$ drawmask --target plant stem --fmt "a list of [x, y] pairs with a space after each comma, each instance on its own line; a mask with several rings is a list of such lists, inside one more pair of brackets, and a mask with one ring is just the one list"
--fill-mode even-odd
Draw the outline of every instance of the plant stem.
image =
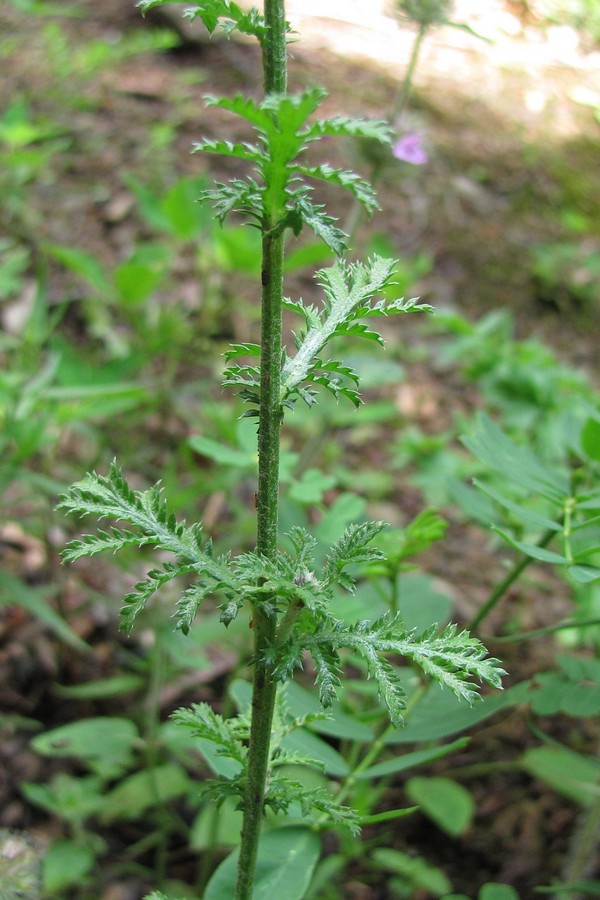
[[410, 60], [406, 72], [395, 101], [392, 111], [392, 120], [398, 119], [405, 110], [412, 86], [413, 80], [417, 65], [423, 40], [428, 29], [427, 25], [421, 24], [412, 47]]
[[[412, 46], [408, 66], [390, 113], [390, 121], [397, 127], [408, 102], [423, 40], [429, 27], [422, 24], [419, 28]], [[363, 209], [360, 203], [355, 198], [343, 230], [350, 236], [354, 236], [360, 222]], [[375, 187], [383, 167], [382, 162], [373, 164], [369, 181]]]
[[[280, 387], [284, 241], [282, 233], [272, 232], [282, 214], [275, 191], [265, 190], [263, 217], [261, 334], [261, 376], [258, 445], [257, 553], [272, 558], [277, 550], [280, 419]], [[263, 652], [275, 640], [276, 616], [257, 606], [253, 611], [254, 655], [255, 660], [246, 788], [236, 893], [237, 900], [249, 900], [252, 896], [267, 780], [272, 723], [276, 693], [276, 683], [271, 668], [260, 663]], [[286, 93], [287, 71], [285, 10], [283, 0], [265, 0], [264, 13], [267, 31], [263, 47], [264, 94]]]
[[[499, 582], [491, 593], [487, 600], [469, 623], [467, 627], [469, 631], [474, 631], [489, 614], [528, 565], [534, 561], [532, 557], [524, 556], [516, 563], [503, 580]], [[548, 529], [537, 542], [536, 546], [540, 548], [545, 547], [556, 534], [556, 530]]]

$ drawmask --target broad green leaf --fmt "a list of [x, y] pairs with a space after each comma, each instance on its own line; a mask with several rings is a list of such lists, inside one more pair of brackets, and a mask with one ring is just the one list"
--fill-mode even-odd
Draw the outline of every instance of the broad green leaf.
[[74, 776], [59, 771], [49, 783], [25, 783], [21, 785], [22, 792], [28, 801], [53, 815], [63, 820], [76, 829], [82, 826], [85, 821], [96, 814], [103, 804], [104, 780], [95, 775], [85, 776], [80, 775]]
[[31, 587], [5, 570], [0, 570], [0, 607], [11, 606], [20, 606], [33, 616], [42, 622], [61, 640], [70, 646], [84, 653], [89, 652], [90, 648], [72, 629], [69, 625], [55, 610], [50, 602], [55, 589], [48, 586], [38, 587]]
[[430, 865], [425, 859], [413, 856], [391, 848], [378, 848], [373, 851], [372, 856], [373, 862], [379, 867], [401, 876], [401, 883], [405, 888], [409, 886], [415, 889], [420, 889], [435, 897], [441, 897], [451, 891], [451, 884], [442, 870]]
[[240, 763], [233, 759], [222, 755], [220, 747], [212, 741], [199, 738], [195, 738], [194, 749], [203, 756], [211, 770], [216, 775], [230, 780], [239, 774], [241, 767]]
[[340, 495], [323, 515], [315, 529], [315, 535], [322, 544], [328, 547], [340, 536], [340, 532], [351, 522], [359, 519], [365, 514], [366, 504], [364, 498], [349, 492]]
[[468, 729], [490, 717], [499, 710], [527, 702], [530, 689], [528, 682], [523, 682], [500, 693], [494, 693], [484, 697], [480, 702], [470, 707], [436, 685], [431, 686], [423, 698], [413, 706], [404, 726], [386, 737], [385, 743], [389, 745], [411, 743], [441, 739]]
[[314, 268], [318, 266], [331, 261], [331, 250], [320, 241], [319, 241], [292, 248], [289, 253], [286, 253], [284, 268], [285, 273], [293, 272], [305, 268]]
[[505, 884], [495, 883], [488, 883], [481, 888], [478, 894], [478, 900], [519, 900], [518, 894], [516, 892], [511, 886]]
[[600, 714], [600, 675], [596, 672], [581, 672], [569, 671], [570, 664], [564, 656], [560, 661], [561, 669], [535, 675], [535, 689], [532, 693], [531, 703], [533, 711], [541, 715], [554, 715], [559, 712], [576, 717], [580, 716], [585, 717]]
[[136, 307], [146, 300], [159, 285], [163, 277], [163, 272], [157, 271], [149, 265], [133, 262], [128, 262], [118, 266], [114, 273], [115, 283], [121, 301], [128, 307]]
[[337, 777], [346, 777], [349, 773], [348, 765], [342, 756], [330, 745], [306, 728], [298, 728], [285, 737], [282, 743], [282, 748], [302, 754], [323, 764], [325, 772]]
[[260, 234], [257, 229], [230, 225], [218, 230], [214, 236], [216, 257], [226, 272], [242, 272], [250, 276], [255, 277], [260, 275], [261, 257], [260, 249], [261, 241]]
[[422, 811], [426, 815], [448, 834], [453, 837], [463, 834], [468, 830], [471, 824], [475, 810], [475, 802], [471, 793], [466, 788], [449, 778], [428, 776], [429, 777], [418, 777], [410, 778], [406, 784], [406, 794], [412, 802], [418, 804]]
[[198, 435], [193, 435], [188, 440], [188, 444], [193, 450], [201, 455], [213, 460], [221, 465], [247, 470], [255, 468], [256, 462], [256, 453], [250, 454], [245, 451], [228, 445], [222, 444], [210, 438]]
[[230, 798], [224, 801], [218, 810], [211, 804], [204, 805], [194, 820], [189, 835], [189, 842], [191, 847], [196, 850], [208, 850], [217, 846], [233, 848], [239, 844], [242, 824], [242, 811], [235, 807], [237, 800]]
[[446, 594], [441, 592], [436, 585], [436, 581], [426, 574], [410, 573], [405, 575], [401, 575], [398, 580], [398, 596], [399, 610], [407, 629], [415, 629], [418, 635], [434, 623], [442, 626], [449, 620], [452, 603], [451, 598]]
[[208, 185], [207, 180], [202, 178], [182, 178], [166, 194], [161, 203], [161, 207], [169, 223], [172, 232], [185, 241], [195, 237], [205, 228], [211, 224], [211, 217], [210, 210], [198, 202], [201, 195]]
[[531, 526], [559, 532], [562, 530], [562, 525], [558, 522], [512, 501], [509, 498], [477, 479], [473, 479], [473, 484], [503, 507], [512, 513], [518, 519], [524, 523]]
[[141, 690], [146, 686], [146, 680], [142, 675], [128, 674], [123, 674], [107, 678], [75, 685], [55, 685], [54, 690], [59, 695], [75, 699], [99, 699], [118, 696]]
[[582, 447], [588, 458], [600, 463], [600, 415], [594, 415], [587, 419], [583, 427], [581, 434], [581, 441]]
[[94, 853], [89, 846], [83, 846], [67, 839], [53, 841], [43, 857], [43, 883], [47, 896], [59, 894], [71, 887], [81, 885], [85, 878], [91, 871], [95, 861]]
[[54, 757], [75, 757], [85, 762], [91, 769], [104, 777], [117, 777], [132, 763], [134, 747], [138, 739], [137, 728], [133, 722], [127, 719], [112, 717], [97, 717], [71, 723], [46, 732], [33, 738], [31, 744], [34, 750], [42, 755]]
[[335, 476], [326, 474], [317, 469], [310, 468], [304, 471], [299, 480], [293, 482], [290, 486], [288, 493], [289, 498], [303, 505], [309, 506], [313, 506], [321, 502], [325, 492], [335, 486], [337, 480]]
[[477, 416], [477, 429], [474, 434], [462, 438], [463, 443], [475, 456], [505, 477], [508, 483], [512, 482], [536, 494], [540, 494], [555, 503], [561, 506], [570, 493], [569, 478], [561, 466], [551, 470], [529, 448], [515, 444], [493, 421], [483, 414]]
[[[341, 710], [338, 704], [334, 704], [327, 712], [327, 718], [314, 721], [307, 727], [312, 731], [342, 739], [367, 743], [373, 741], [375, 736], [374, 730], [371, 726]], [[299, 717], [313, 713], [323, 713], [322, 708], [314, 692], [310, 692], [294, 682], [286, 684], [286, 697], [289, 709], [292, 715]], [[247, 701], [249, 702], [250, 693], [248, 684]]]
[[509, 544], [531, 558], [544, 562], [560, 565], [566, 565], [570, 562], [566, 557], [561, 554], [548, 550], [546, 548], [517, 540], [504, 531], [498, 528], [492, 529], [497, 533]]
[[586, 493], [583, 498], [577, 502], [577, 507], [580, 509], [600, 509], [600, 491], [597, 491], [590, 494]]
[[359, 780], [369, 780], [373, 778], [383, 777], [417, 767], [438, 759], [465, 747], [468, 743], [469, 738], [461, 738], [449, 744], [438, 747], [414, 751], [387, 760], [370, 767], [353, 776]]
[[184, 769], [176, 764], [170, 763], [142, 770], [120, 781], [118, 785], [106, 794], [101, 812], [102, 822], [109, 823], [117, 819], [138, 819], [149, 809], [167, 803], [176, 798], [184, 795], [190, 790], [192, 783]]
[[77, 274], [93, 287], [97, 294], [108, 300], [114, 298], [114, 289], [112, 283], [97, 258], [89, 252], [62, 245], [46, 245], [45, 249], [50, 255], [67, 268]]
[[[260, 840], [253, 896], [253, 900], [273, 900], [278, 897], [287, 900], [302, 900], [308, 887], [321, 850], [319, 838], [315, 832], [302, 826], [290, 826], [263, 833]], [[236, 850], [219, 866], [208, 883], [203, 900], [230, 900], [235, 894], [239, 851]]]
[[447, 487], [449, 499], [458, 505], [466, 516], [487, 528], [496, 517], [497, 511], [493, 502], [478, 491], [464, 483], [458, 478], [449, 475], [444, 479]]
[[586, 584], [600, 580], [600, 568], [595, 566], [581, 565], [573, 565], [567, 567], [566, 572], [574, 581], [580, 584]]
[[543, 746], [527, 750], [521, 760], [521, 767], [532, 776], [544, 782], [561, 794], [586, 807], [596, 802], [600, 791], [600, 763], [566, 748], [550, 746]]

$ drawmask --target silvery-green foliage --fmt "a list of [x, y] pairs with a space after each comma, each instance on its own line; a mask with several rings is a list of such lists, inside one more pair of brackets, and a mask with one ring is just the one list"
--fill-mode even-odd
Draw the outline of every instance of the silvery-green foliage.
[[[288, 712], [283, 689], [278, 693], [273, 722], [269, 755], [269, 779], [264, 803], [276, 813], [287, 812], [294, 803], [299, 805], [303, 816], [326, 816], [329, 822], [347, 827], [355, 834], [359, 829], [359, 818], [354, 810], [336, 803], [330, 792], [321, 788], [310, 788], [291, 778], [286, 770], [293, 766], [305, 766], [322, 769], [323, 765], [319, 760], [284, 747], [283, 742], [287, 736], [322, 717], [316, 713], [295, 717]], [[246, 776], [247, 744], [250, 731], [250, 718], [248, 714], [240, 714], [236, 718], [224, 719], [207, 704], [203, 703], [177, 710], [173, 715], [174, 721], [190, 729], [195, 737], [208, 742], [215, 748], [218, 756], [233, 765], [234, 774], [228, 777], [221, 775], [204, 782], [200, 787], [201, 796], [212, 798], [219, 806], [229, 797], [241, 802], [244, 796]]]
[[210, 542], [201, 543], [201, 527], [177, 521], [167, 508], [158, 485], [147, 491], [132, 491], [114, 464], [106, 477], [93, 473], [71, 488], [61, 500], [61, 507], [76, 513], [110, 517], [136, 529], [112, 527], [72, 542], [63, 556], [70, 561], [108, 549], [113, 551], [132, 545], [150, 545], [173, 554], [174, 560], [152, 570], [126, 597], [121, 616], [122, 627], [129, 631], [150, 597], [166, 583], [184, 575], [193, 582], [183, 590], [175, 611], [176, 627], [187, 633], [202, 602], [210, 596], [222, 598], [222, 619], [227, 625], [245, 604], [280, 620], [275, 639], [255, 663], [269, 667], [276, 679], [285, 682], [301, 667], [307, 651], [313, 659], [321, 703], [326, 709], [334, 702], [342, 671], [341, 650], [348, 649], [364, 658], [393, 723], [400, 725], [406, 696], [396, 670], [387, 659], [390, 654], [406, 657], [424, 673], [471, 703], [477, 693], [472, 677], [499, 688], [502, 672], [496, 659], [484, 659], [486, 651], [478, 640], [450, 625], [439, 633], [435, 626], [419, 636], [405, 629], [399, 616], [386, 616], [348, 626], [328, 611], [336, 586], [352, 591], [356, 582], [348, 566], [382, 560], [382, 553], [371, 544], [385, 526], [381, 521], [350, 525], [329, 551], [320, 577], [315, 574], [315, 539], [302, 528], [294, 528], [289, 537], [294, 552], [279, 551], [272, 560], [252, 551], [233, 557], [214, 558]]
[[[304, 321], [304, 329], [293, 335], [297, 353], [292, 355], [284, 351], [281, 374], [281, 407], [292, 409], [298, 397], [310, 406], [316, 402], [317, 386], [324, 387], [336, 397], [344, 396], [357, 406], [362, 402], [359, 393], [360, 377], [356, 371], [336, 359], [323, 359], [318, 356], [333, 339], [341, 337], [358, 337], [385, 344], [381, 334], [363, 321], [374, 317], [411, 312], [432, 312], [432, 307], [417, 300], [400, 298], [389, 301], [380, 295], [387, 287], [393, 287], [396, 261], [375, 256], [366, 263], [349, 263], [340, 259], [332, 267], [316, 272], [316, 279], [323, 290], [324, 300], [322, 310], [301, 300], [284, 300], [286, 307], [300, 315]], [[225, 385], [241, 386], [240, 396], [255, 408], [245, 415], [256, 415], [260, 397], [260, 366], [234, 364], [225, 369]], [[225, 354], [228, 363], [235, 359], [261, 356], [258, 344], [234, 344]]]

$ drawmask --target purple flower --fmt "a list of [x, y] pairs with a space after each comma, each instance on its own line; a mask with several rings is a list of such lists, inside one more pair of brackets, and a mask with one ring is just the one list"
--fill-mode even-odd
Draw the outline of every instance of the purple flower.
[[421, 136], [416, 133], [407, 133], [400, 138], [394, 145], [392, 151], [394, 156], [398, 159], [414, 165], [422, 165], [428, 162], [428, 156], [421, 143]]

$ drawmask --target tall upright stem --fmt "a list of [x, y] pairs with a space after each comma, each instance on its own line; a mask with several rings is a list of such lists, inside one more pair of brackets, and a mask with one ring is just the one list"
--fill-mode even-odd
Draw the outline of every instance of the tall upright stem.
[[[273, 230], [284, 213], [279, 207], [278, 199], [266, 186], [263, 213], [261, 335], [261, 374], [258, 449], [257, 553], [271, 558], [277, 550], [280, 420], [280, 386], [284, 243], [282, 231]], [[272, 670], [261, 662], [263, 652], [275, 639], [276, 618], [257, 606], [253, 611], [254, 665], [251, 724], [247, 765], [247, 778], [236, 893], [237, 900], [249, 900], [252, 896], [267, 780], [272, 723], [276, 693], [276, 684]], [[264, 93], [286, 93], [287, 79], [286, 33], [284, 0], [265, 0], [264, 14], [267, 31], [263, 44]]]

